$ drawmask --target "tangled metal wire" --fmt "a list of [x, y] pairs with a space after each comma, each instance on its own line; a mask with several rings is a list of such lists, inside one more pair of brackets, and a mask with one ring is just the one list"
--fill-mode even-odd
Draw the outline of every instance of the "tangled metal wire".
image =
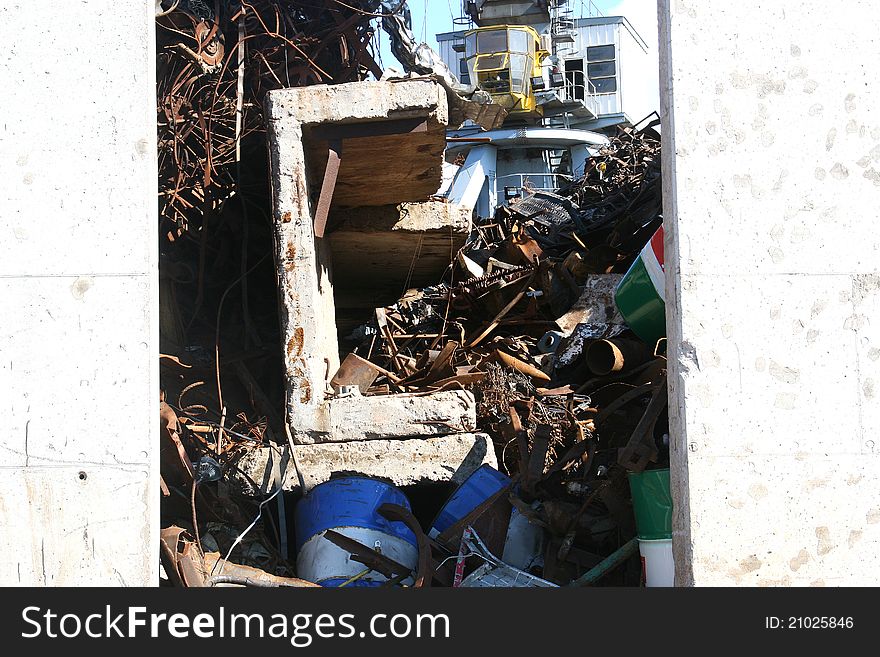
[[263, 130], [263, 100], [268, 91], [280, 88], [363, 80], [368, 72], [382, 75], [370, 52], [374, 30], [370, 8], [374, 3], [364, 0], [310, 0], [162, 0], [157, 17], [157, 109], [159, 164], [160, 215], [164, 231], [172, 240], [185, 233], [198, 231], [205, 218], [237, 191], [242, 140]]

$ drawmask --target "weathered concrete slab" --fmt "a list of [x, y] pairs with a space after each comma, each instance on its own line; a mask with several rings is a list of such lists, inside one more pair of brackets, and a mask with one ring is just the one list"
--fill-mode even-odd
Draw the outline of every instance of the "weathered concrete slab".
[[0, 526], [5, 536], [3, 555], [0, 559], [0, 582], [5, 586], [118, 586], [145, 586], [158, 584], [158, 567], [155, 580], [145, 573], [156, 543], [152, 506], [158, 506], [158, 496], [147, 465], [127, 466], [73, 463], [61, 466], [56, 464], [23, 468], [0, 468]]
[[476, 404], [473, 394], [467, 391], [445, 391], [428, 394], [409, 394], [374, 396], [363, 396], [359, 394], [329, 399], [318, 407], [315, 417], [315, 424], [292, 427], [292, 434], [297, 444], [380, 440], [435, 436], [474, 431], [476, 427]]
[[[270, 92], [267, 101], [269, 156], [271, 161], [276, 256], [280, 285], [280, 311], [285, 357], [288, 421], [296, 443], [363, 439], [379, 425], [389, 424], [390, 430], [379, 429], [373, 438], [430, 435], [473, 429], [473, 424], [461, 423], [461, 417], [472, 418], [471, 411], [460, 412], [461, 399], [454, 402], [455, 410], [435, 405], [435, 416], [426, 410], [412, 413], [419, 402], [406, 402], [401, 407], [390, 401], [325, 401], [329, 379], [340, 367], [335, 302], [335, 264], [344, 268], [349, 258], [365, 251], [365, 245], [353, 239], [334, 254], [330, 239], [314, 239], [314, 202], [323, 174], [329, 127], [338, 131], [387, 128], [418, 124], [425, 129], [373, 137], [344, 138], [341, 168], [331, 214], [343, 206], [385, 206], [426, 199], [440, 187], [448, 108], [445, 90], [429, 79], [288, 89]], [[399, 234], [443, 230], [458, 230], [465, 217], [446, 208], [440, 213], [425, 208], [412, 208], [407, 216], [393, 218]], [[437, 430], [440, 417], [454, 425]], [[380, 252], [383, 246], [374, 242], [369, 248]], [[344, 285], [339, 288], [340, 296], [346, 297]], [[357, 267], [348, 273], [354, 279]]]
[[[352, 473], [384, 478], [399, 486], [449, 482], [460, 483], [482, 464], [498, 468], [493, 443], [484, 433], [468, 433], [439, 437], [403, 440], [376, 440], [367, 442], [303, 445], [294, 446], [295, 459], [303, 476], [306, 490], [328, 480], [335, 474]], [[237, 479], [245, 492], [252, 495], [265, 495], [274, 491], [272, 472], [275, 462], [284, 467], [283, 488], [289, 491], [300, 491], [300, 485], [296, 471], [285, 449], [267, 447], [251, 451], [239, 464], [239, 468], [257, 485], [256, 490], [247, 479], [239, 475]]]
[[332, 204], [337, 207], [354, 207], [384, 205], [426, 199], [440, 187], [448, 117], [446, 92], [430, 79], [395, 82], [363, 82], [330, 86], [326, 85], [278, 90], [269, 93], [268, 107], [270, 124], [297, 122], [302, 126], [310, 188], [319, 190], [327, 160], [328, 144], [326, 136], [320, 133], [328, 128], [358, 124], [368, 128], [393, 121], [402, 126], [409, 119], [424, 120], [426, 130], [345, 139], [340, 169]]
[[[877, 586], [880, 582], [880, 451], [876, 383], [880, 378], [880, 238], [875, 219], [880, 197], [877, 144], [880, 139], [880, 93], [872, 68], [861, 65], [876, 58], [878, 19], [875, 1], [851, 0], [844, 11], [830, 12], [820, 0], [720, 3], [661, 1], [661, 88], [665, 90], [663, 164], [672, 492], [674, 501], [673, 544], [677, 584], [703, 586]], [[823, 35], [847, 35], [833, 40], [811, 38], [819, 24]], [[761, 49], [741, 49], [744, 42], [764, 44]], [[817, 420], [825, 409], [832, 409], [827, 421]]]
[[[404, 203], [400, 205], [337, 210], [331, 215], [327, 238], [330, 244], [333, 266], [333, 280], [340, 335], [346, 335], [364, 320], [364, 312], [396, 302], [405, 288], [419, 288], [436, 283], [447, 269], [454, 253], [460, 249], [471, 228], [471, 212], [459, 206], [440, 201], [428, 201], [419, 203]], [[352, 323], [348, 326], [344, 320], [351, 310]]]
[[8, 116], [0, 133], [0, 254], [0, 297], [5, 305], [0, 321], [0, 385], [4, 422], [0, 443], [0, 585], [141, 586], [158, 585], [159, 484], [157, 403], [158, 399], [157, 207], [155, 86], [155, 3], [49, 1], [5, 3], [0, 7], [0, 40], [10, 44], [10, 53], [0, 61], [4, 113]]

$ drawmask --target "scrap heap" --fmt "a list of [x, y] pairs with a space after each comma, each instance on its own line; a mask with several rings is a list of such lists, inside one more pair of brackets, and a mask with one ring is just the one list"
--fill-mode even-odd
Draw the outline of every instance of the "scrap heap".
[[[414, 586], [461, 584], [448, 558], [473, 553], [501, 555], [506, 530], [522, 518], [545, 538], [518, 565], [541, 582], [590, 584], [607, 555], [630, 556], [635, 530], [625, 473], [665, 459], [665, 361], [662, 341], [646, 343], [632, 334], [615, 306], [615, 289], [641, 249], [661, 224], [660, 138], [651, 125], [641, 130], [623, 129], [588, 163], [583, 176], [555, 194], [538, 191], [478, 222], [441, 282], [406, 294], [341, 341], [345, 357], [333, 387], [358, 386], [366, 396], [466, 388], [476, 395], [479, 428], [492, 436], [500, 467], [512, 482], [430, 540], [401, 506], [381, 511], [405, 520], [419, 539], [419, 564]], [[160, 250], [162, 297], [162, 554], [166, 577], [175, 585], [315, 586], [294, 576], [295, 545], [288, 533], [289, 497], [281, 494], [282, 471], [273, 473], [275, 494], [259, 503], [229, 483], [240, 459], [252, 448], [287, 445], [275, 272], [271, 258], [273, 236], [262, 108], [266, 91], [290, 86], [355, 81], [382, 74], [370, 53], [376, 0], [251, 0], [162, 0], [157, 18]], [[368, 568], [400, 584], [409, 572], [393, 561], [328, 529], [323, 535]]]
[[334, 385], [358, 385], [366, 395], [468, 388], [476, 394], [479, 427], [493, 438], [501, 467], [518, 481], [516, 505], [552, 535], [555, 547], [548, 549], [542, 576], [562, 584], [582, 574], [592, 555], [610, 553], [635, 534], [625, 473], [666, 458], [665, 371], [664, 340], [648, 345], [628, 329], [615, 304], [615, 290], [630, 265], [661, 224], [660, 137], [651, 124], [640, 130], [622, 128], [599, 153], [588, 160], [584, 176], [556, 194], [535, 192], [478, 223], [442, 282], [424, 289], [408, 291], [395, 305], [377, 309], [373, 320], [348, 336], [353, 348], [334, 379]]
[[239, 179], [242, 143], [251, 135], [264, 131], [263, 102], [266, 93], [272, 89], [363, 80], [369, 71], [379, 77], [383, 74], [369, 52], [374, 32], [369, 2], [262, 0], [166, 0], [161, 4], [168, 9], [157, 16], [158, 97], [160, 216], [174, 238], [186, 232], [198, 232], [208, 214], [222, 211], [223, 204], [242, 192]]
[[271, 254], [272, 241], [263, 100], [268, 91], [287, 87], [354, 82], [383, 74], [374, 60], [375, 4], [374, 0], [163, 0], [157, 4], [157, 111], [160, 237], [163, 526], [167, 574], [176, 584], [203, 580], [193, 575], [189, 553], [220, 553], [235, 545], [237, 561], [283, 576], [287, 570], [286, 527], [268, 512], [242, 542], [234, 541], [257, 512], [257, 504], [228, 486], [225, 479], [245, 452], [255, 446], [284, 440], [281, 372], [276, 283]]

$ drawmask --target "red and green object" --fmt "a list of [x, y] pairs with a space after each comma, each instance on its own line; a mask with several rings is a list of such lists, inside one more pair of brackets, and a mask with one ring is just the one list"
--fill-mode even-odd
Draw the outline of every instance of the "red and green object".
[[666, 469], [648, 470], [638, 473], [629, 473], [629, 480], [636, 525], [638, 536], [641, 541], [652, 541], [670, 539], [672, 535], [672, 502], [670, 486], [670, 469]]
[[637, 336], [650, 345], [655, 345], [658, 340], [666, 335], [665, 312], [665, 291], [664, 250], [663, 244], [664, 234], [662, 225], [642, 250], [617, 287], [615, 298], [618, 309], [629, 326]]

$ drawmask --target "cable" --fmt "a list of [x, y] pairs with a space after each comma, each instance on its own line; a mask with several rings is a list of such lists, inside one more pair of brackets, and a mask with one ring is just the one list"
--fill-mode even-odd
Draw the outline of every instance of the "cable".
[[427, 43], [427, 27], [428, 5], [428, 0], [424, 0], [424, 12], [423, 16], [422, 39], [422, 43]]
[[233, 550], [240, 544], [243, 539], [251, 530], [255, 526], [262, 516], [262, 510], [265, 505], [275, 498], [278, 494], [282, 492], [282, 488], [279, 483], [279, 486], [271, 496], [261, 502], [259, 506], [257, 515], [251, 523], [236, 539], [224, 558], [215, 562], [210, 574], [213, 576], [217, 566], [222, 562], [228, 562], [230, 556]]

